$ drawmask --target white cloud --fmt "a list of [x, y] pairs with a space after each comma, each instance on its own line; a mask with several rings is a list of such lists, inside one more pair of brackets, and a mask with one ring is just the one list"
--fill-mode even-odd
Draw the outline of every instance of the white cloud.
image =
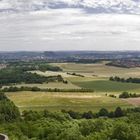
[[49, 9], [46, 11], [38, 11], [21, 14], [22, 13], [14, 14], [6, 14], [0, 15], [0, 30], [1, 28], [0, 37], [0, 50], [42, 50], [69, 50], [75, 49], [104, 50], [131, 50], [135, 49], [140, 50], [139, 44], [140, 44], [140, 15], [112, 14], [89, 14], [84, 12], [84, 10], [80, 9], [70, 8], [65, 9]]

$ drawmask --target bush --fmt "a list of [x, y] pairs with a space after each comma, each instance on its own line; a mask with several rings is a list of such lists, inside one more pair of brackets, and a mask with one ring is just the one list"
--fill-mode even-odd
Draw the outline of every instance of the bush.
[[105, 117], [109, 116], [109, 113], [107, 109], [103, 108], [99, 111], [98, 115], [103, 117], [104, 115], [104, 117], [107, 116]]
[[129, 98], [130, 96], [128, 92], [124, 92], [118, 96], [120, 97], [118, 98]]
[[120, 117], [124, 116], [124, 113], [120, 107], [117, 107], [114, 113], [115, 117]]

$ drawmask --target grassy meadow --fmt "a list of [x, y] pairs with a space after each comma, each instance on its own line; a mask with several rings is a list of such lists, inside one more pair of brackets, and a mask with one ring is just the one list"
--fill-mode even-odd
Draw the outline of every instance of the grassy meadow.
[[120, 106], [123, 108], [132, 107], [132, 105], [126, 101], [121, 100], [121, 99], [109, 97], [105, 96], [102, 92], [101, 94], [97, 93], [59, 93], [37, 92], [15, 92], [13, 93], [8, 93], [6, 94], [10, 100], [11, 100], [18, 106], [21, 111], [26, 110], [39, 110], [46, 109], [50, 111], [59, 111], [63, 109], [66, 110], [72, 110], [82, 112], [92, 110], [90, 111], [96, 112], [103, 107], [113, 111], [116, 107]]

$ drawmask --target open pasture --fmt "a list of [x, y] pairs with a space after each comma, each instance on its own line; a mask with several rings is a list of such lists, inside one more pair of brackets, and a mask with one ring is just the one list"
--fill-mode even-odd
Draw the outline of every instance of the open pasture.
[[59, 111], [63, 109], [68, 110], [72, 110], [82, 112], [92, 110], [90, 111], [96, 112], [100, 109], [102, 108], [106, 108], [110, 110], [112, 110], [119, 106], [120, 106], [123, 108], [131, 107], [133, 105], [131, 105], [127, 102], [119, 99], [108, 97], [103, 94], [91, 93], [57, 93], [39, 92], [17, 92], [15, 93], [7, 93], [8, 98], [9, 98], [18, 106], [21, 111], [26, 110], [31, 110], [29, 109], [35, 110], [39, 110], [46, 109], [50, 111]]

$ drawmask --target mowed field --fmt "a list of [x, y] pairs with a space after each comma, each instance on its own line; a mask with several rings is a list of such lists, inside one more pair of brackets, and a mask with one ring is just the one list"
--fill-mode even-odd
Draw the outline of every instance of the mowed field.
[[126, 101], [119, 99], [105, 96], [104, 94], [94, 93], [59, 93], [37, 92], [16, 92], [12, 93], [7, 93], [6, 95], [18, 106], [21, 111], [26, 110], [41, 110], [46, 109], [50, 111], [60, 111], [63, 109], [68, 110], [72, 110], [82, 112], [92, 110], [90, 111], [96, 112], [100, 110], [98, 109], [105, 108], [106, 108], [110, 110], [114, 110], [116, 107], [120, 106], [123, 108], [133, 107], [132, 106], [132, 105]]

